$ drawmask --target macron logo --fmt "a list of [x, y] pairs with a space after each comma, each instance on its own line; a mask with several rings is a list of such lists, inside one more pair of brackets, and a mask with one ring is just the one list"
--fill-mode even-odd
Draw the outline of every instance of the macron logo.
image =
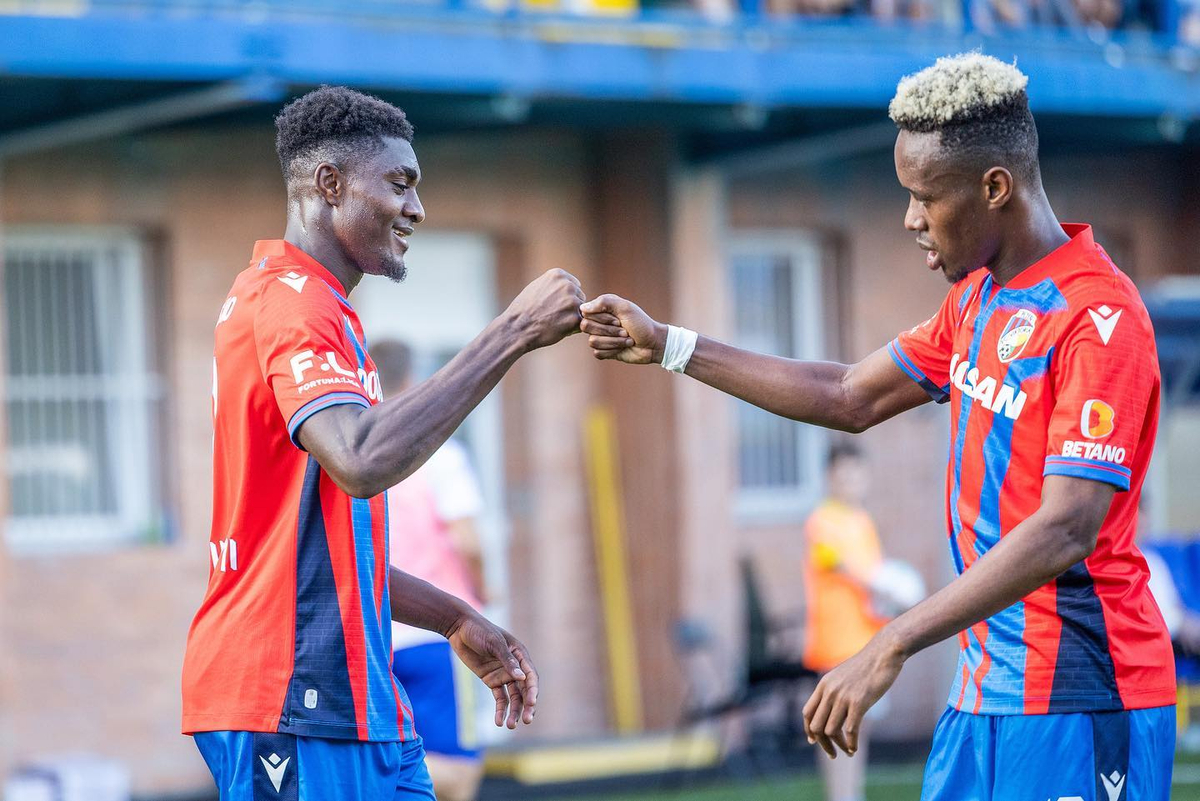
[[1120, 798], [1126, 777], [1114, 770], [1109, 776], [1100, 775], [1103, 784], [1109, 801], [1116, 801]]
[[302, 293], [304, 285], [307, 280], [307, 276], [301, 276], [293, 270], [287, 274], [278, 278], [278, 280], [284, 283], [293, 289], [298, 293]]
[[1107, 345], [1115, 329], [1115, 327], [1122, 313], [1121, 310], [1114, 311], [1106, 305], [1102, 305], [1098, 310], [1088, 309], [1089, 314], [1096, 327], [1102, 341], [1104, 345]]
[[262, 763], [272, 784], [277, 792], [280, 792], [282, 783], [286, 769], [290, 761], [290, 757], [282, 760], [277, 754], [272, 753], [269, 758], [259, 757]]

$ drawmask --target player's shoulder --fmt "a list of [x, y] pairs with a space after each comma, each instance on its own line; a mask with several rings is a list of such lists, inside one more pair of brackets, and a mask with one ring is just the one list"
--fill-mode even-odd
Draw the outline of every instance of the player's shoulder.
[[1102, 247], [1096, 245], [1061, 278], [1059, 288], [1067, 304], [1067, 313], [1064, 320], [1064, 334], [1081, 331], [1090, 336], [1094, 336], [1107, 347], [1119, 331], [1121, 340], [1153, 343], [1153, 329], [1147, 310], [1137, 287], [1130, 277], [1116, 265]]
[[302, 264], [284, 257], [264, 258], [253, 264], [241, 275], [245, 281], [247, 300], [252, 310], [257, 326], [268, 326], [310, 324], [325, 320], [339, 325], [345, 314], [339, 295], [322, 277]]

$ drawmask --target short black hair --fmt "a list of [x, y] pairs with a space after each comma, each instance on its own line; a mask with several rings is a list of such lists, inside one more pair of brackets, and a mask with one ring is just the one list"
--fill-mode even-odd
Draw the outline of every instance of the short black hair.
[[303, 179], [311, 168], [321, 161], [329, 161], [344, 169], [358, 157], [374, 155], [381, 148], [385, 137], [396, 137], [412, 142], [414, 129], [403, 110], [376, 97], [341, 86], [326, 85], [301, 96], [284, 107], [276, 117], [276, 148], [285, 180]]
[[917, 133], [938, 133], [940, 145], [953, 160], [976, 170], [1002, 165], [1018, 176], [1028, 179], [1038, 179], [1038, 133], [1031, 113], [1026, 89], [1028, 78], [1014, 66], [978, 53], [966, 53], [940, 59], [932, 66], [902, 80], [889, 107], [889, 115], [901, 130]]
[[839, 441], [830, 446], [826, 464], [827, 469], [832, 469], [841, 461], [850, 459], [857, 460], [861, 460], [864, 456], [862, 450], [854, 443], [847, 441]]

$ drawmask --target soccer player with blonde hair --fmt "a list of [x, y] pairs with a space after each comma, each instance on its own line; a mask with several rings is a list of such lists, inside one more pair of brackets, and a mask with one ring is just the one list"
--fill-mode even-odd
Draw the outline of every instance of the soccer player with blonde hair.
[[891, 687], [908, 657], [948, 637], [957, 637], [961, 650], [947, 709], [937, 726], [922, 793], [922, 801], [1052, 799], [1165, 801], [1169, 798], [1174, 740], [1174, 665], [1169, 635], [1148, 588], [1147, 564], [1134, 543], [1138, 501], [1156, 433], [1160, 380], [1153, 330], [1137, 289], [1094, 240], [1089, 225], [1059, 224], [1042, 185], [1026, 78], [1016, 67], [977, 53], [949, 57], [901, 81], [889, 112], [899, 129], [894, 151], [896, 174], [910, 198], [903, 223], [926, 253], [926, 266], [953, 284], [937, 313], [854, 365], [792, 360], [745, 351], [654, 320], [628, 300], [607, 294], [585, 304], [582, 326], [597, 358], [637, 364], [659, 363], [794, 421], [859, 432], [931, 399], [951, 407], [946, 507], [950, 553], [960, 575], [946, 587], [883, 627], [865, 647], [825, 675], [803, 711], [809, 739], [830, 754], [854, 754], [863, 714]]

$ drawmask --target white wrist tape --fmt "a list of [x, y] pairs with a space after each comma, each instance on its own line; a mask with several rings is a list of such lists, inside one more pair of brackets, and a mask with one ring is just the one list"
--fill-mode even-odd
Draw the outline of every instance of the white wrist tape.
[[668, 325], [668, 332], [661, 366], [670, 372], [683, 373], [696, 345], [698, 337], [696, 332], [684, 328]]

